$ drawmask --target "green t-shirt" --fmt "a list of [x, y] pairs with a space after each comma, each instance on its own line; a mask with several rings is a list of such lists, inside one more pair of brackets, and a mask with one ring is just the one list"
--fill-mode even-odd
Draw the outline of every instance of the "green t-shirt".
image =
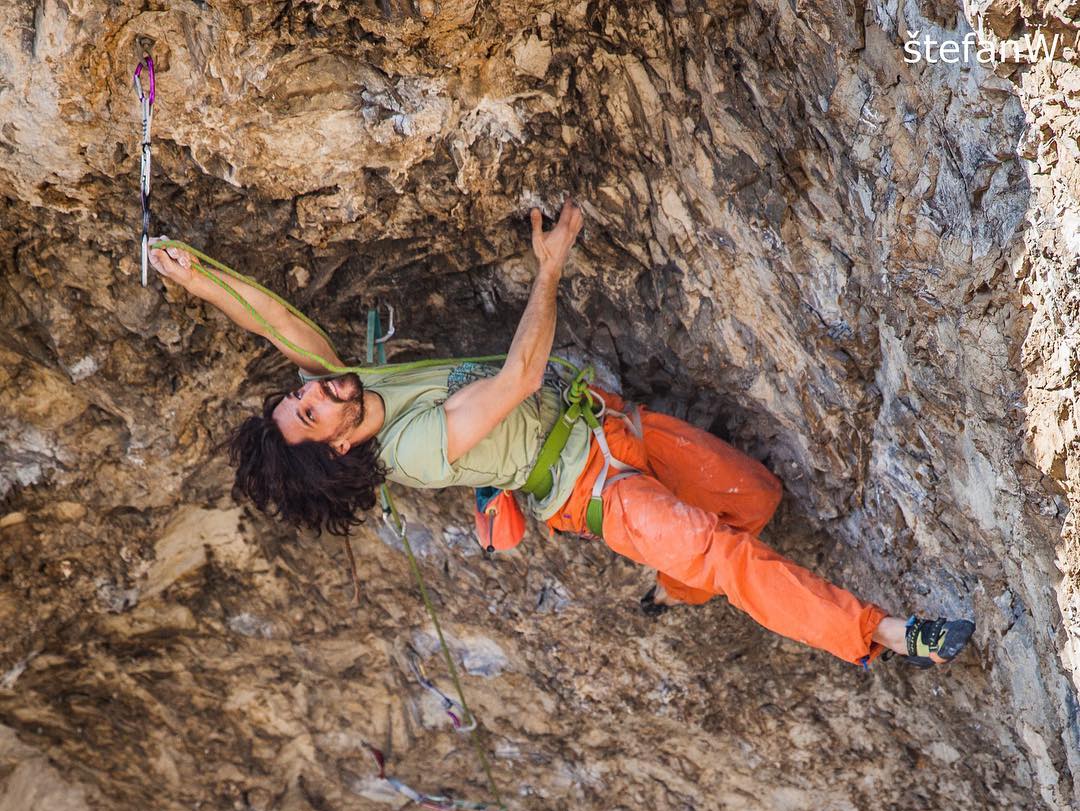
[[[496, 374], [497, 367], [473, 363], [449, 364], [444, 366], [360, 376], [365, 389], [380, 394], [385, 408], [385, 421], [376, 438], [380, 446], [380, 460], [387, 466], [389, 481], [416, 488], [440, 488], [453, 486], [486, 487], [515, 490], [524, 484], [538, 456], [544, 440], [561, 413], [561, 400], [557, 377], [549, 374], [540, 390], [521, 403], [473, 448], [452, 464], [447, 459], [447, 423], [443, 405], [452, 393], [478, 378]], [[587, 461], [591, 433], [583, 419], [576, 424], [553, 470], [553, 489], [541, 503], [529, 496], [527, 508], [539, 521], [549, 519], [566, 502]], [[300, 371], [302, 381], [334, 376], [316, 376]]]

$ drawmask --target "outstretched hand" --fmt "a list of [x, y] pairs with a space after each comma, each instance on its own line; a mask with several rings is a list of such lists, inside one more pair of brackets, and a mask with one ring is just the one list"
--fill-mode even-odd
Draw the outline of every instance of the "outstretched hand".
[[[150, 249], [149, 258], [150, 263], [158, 273], [186, 287], [193, 277], [192, 258], [191, 254], [181, 249], [174, 247], [162, 249]], [[160, 236], [159, 240], [165, 238]]]
[[538, 208], [531, 209], [532, 237], [532, 247], [542, 269], [560, 272], [568, 257], [570, 249], [574, 244], [583, 224], [581, 209], [568, 199], [563, 206], [557, 225], [550, 231], [544, 232], [542, 228], [542, 215]]

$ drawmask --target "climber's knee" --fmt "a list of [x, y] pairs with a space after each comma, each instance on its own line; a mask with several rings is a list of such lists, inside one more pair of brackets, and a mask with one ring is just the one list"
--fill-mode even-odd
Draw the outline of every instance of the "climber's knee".
[[762, 490], [763, 510], [766, 514], [765, 519], [766, 521], [772, 517], [781, 502], [783, 493], [783, 487], [778, 477], [766, 469], [763, 480]]
[[657, 584], [662, 587], [667, 596], [675, 601], [691, 605], [700, 605], [710, 600], [717, 595], [713, 592], [695, 588], [687, 585], [661, 572], [657, 572]]

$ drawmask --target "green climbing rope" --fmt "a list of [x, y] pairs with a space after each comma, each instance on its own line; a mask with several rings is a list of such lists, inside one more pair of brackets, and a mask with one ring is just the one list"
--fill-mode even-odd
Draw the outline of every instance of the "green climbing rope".
[[[487, 363], [506, 360], [505, 354], [443, 359], [424, 359], [391, 364], [342, 366], [332, 363], [321, 355], [299, 346], [284, 336], [275, 328], [234, 288], [219, 276], [208, 269], [204, 263], [259, 290], [273, 299], [318, 333], [336, 353], [331, 340], [319, 326], [285, 299], [260, 284], [255, 280], [233, 269], [179, 240], [160, 240], [149, 246], [154, 249], [173, 247], [179, 248], [190, 253], [200, 261], [193, 264], [193, 268], [218, 286], [239, 303], [266, 331], [266, 335], [298, 355], [323, 367], [328, 373], [337, 374], [355, 373], [368, 375], [383, 374], [440, 366], [450, 362], [459, 363], [466, 362]], [[567, 369], [576, 377], [581, 371], [568, 360], [552, 355], [549, 361]]]
[[[377, 313], [369, 314], [367, 344], [369, 362], [378, 357], [380, 365], [346, 366], [335, 365], [316, 353], [298, 346], [283, 336], [234, 288], [223, 279], [205, 267], [205, 263], [225, 274], [248, 284], [269, 296], [318, 333], [336, 353], [328, 335], [315, 323], [286, 300], [249, 277], [234, 270], [179, 240], [159, 240], [149, 247], [156, 249], [176, 247], [189, 252], [199, 260], [192, 267], [224, 290], [264, 327], [268, 337], [272, 337], [298, 355], [319, 364], [330, 373], [341, 374], [349, 373], [380, 374], [437, 366], [449, 362], [489, 362], [505, 360], [505, 354], [449, 359], [435, 359], [386, 364], [383, 345], [377, 342], [381, 328]], [[469, 735], [486, 776], [493, 796], [501, 810], [505, 807], [489, 762], [477, 735], [472, 712], [467, 703], [459, 675], [417, 560], [408, 539], [405, 521], [396, 508], [385, 482], [380, 488], [385, 519], [402, 543], [423, 602], [434, 626], [453, 683], [465, 716], [462, 720], [465, 727], [471, 727]], [[564, 359], [552, 356], [551, 361], [560, 364], [580, 377], [580, 372], [575, 365]]]
[[[470, 738], [489, 783], [493, 798], [501, 809], [505, 808], [487, 756], [476, 734], [477, 725], [475, 717], [467, 703], [461, 681], [449, 647], [446, 641], [437, 613], [431, 600], [420, 568], [408, 538], [406, 522], [394, 503], [387, 484], [380, 485], [380, 492], [384, 519], [401, 541], [406, 553], [423, 602], [432, 622], [463, 712], [462, 726], [469, 731]], [[385, 354], [381, 323], [378, 310], [369, 311], [367, 327], [367, 355], [369, 362], [376, 358], [380, 364], [385, 364]]]

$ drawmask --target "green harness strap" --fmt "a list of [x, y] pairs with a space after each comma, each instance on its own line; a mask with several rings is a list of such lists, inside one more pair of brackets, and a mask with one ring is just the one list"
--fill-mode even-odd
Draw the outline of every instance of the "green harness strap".
[[[545, 498], [551, 490], [554, 484], [552, 470], [568, 440], [574, 424], [581, 418], [584, 411], [591, 409], [591, 399], [588, 392], [588, 386], [594, 370], [588, 366], [578, 374], [571, 384], [566, 396], [566, 400], [569, 406], [555, 423], [542, 446], [536, 462], [521, 490], [539, 500]], [[586, 406], [582, 406], [582, 399], [586, 399]]]
[[594, 373], [592, 367], [587, 367], [578, 373], [566, 393], [565, 398], [569, 406], [552, 428], [544, 442], [535, 464], [521, 490], [539, 501], [547, 496], [554, 485], [552, 470], [559, 458], [577, 421], [583, 417], [597, 440], [605, 457], [605, 464], [598, 479], [599, 492], [596, 485], [587, 507], [586, 518], [590, 532], [602, 538], [603, 510], [601, 497], [608, 470], [612, 463], [622, 465], [611, 456], [602, 427], [594, 409], [594, 396], [589, 387]]

